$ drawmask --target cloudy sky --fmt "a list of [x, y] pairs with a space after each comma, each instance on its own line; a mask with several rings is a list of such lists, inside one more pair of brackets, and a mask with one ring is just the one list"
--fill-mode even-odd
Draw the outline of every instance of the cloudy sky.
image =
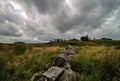
[[88, 35], [91, 37], [99, 38], [104, 37], [108, 37], [114, 39], [120, 39], [120, 0], [0, 0], [0, 42], [13, 42], [17, 41], [32, 42], [46, 42], [55, 38], [61, 38], [66, 39], [75, 38], [79, 38], [84, 35]]

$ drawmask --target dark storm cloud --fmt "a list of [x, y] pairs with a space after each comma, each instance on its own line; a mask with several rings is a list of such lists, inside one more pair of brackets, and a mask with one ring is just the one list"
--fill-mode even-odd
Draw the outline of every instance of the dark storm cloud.
[[[5, 36], [18, 37], [22, 36], [22, 34], [18, 31], [19, 30], [10, 23], [8, 23], [6, 24], [2, 23], [0, 26], [0, 36]], [[6, 22], [8, 22], [7, 20]]]
[[[104, 21], [105, 23], [105, 18], [111, 13], [115, 11], [120, 5], [120, 0], [75, 0], [75, 2], [73, 1], [74, 4], [73, 4], [76, 9], [78, 10], [78, 14], [77, 15], [73, 15], [75, 16], [71, 19], [69, 17], [66, 21], [63, 17], [63, 19], [64, 20], [60, 19], [65, 22], [59, 23], [59, 25], [57, 26], [58, 28], [61, 32], [65, 32], [69, 30], [69, 29], [73, 29], [77, 27], [81, 30], [87, 28], [87, 27], [91, 27], [91, 30], [99, 27], [103, 24]], [[60, 18], [61, 17], [63, 16], [62, 13], [63, 14], [62, 12]], [[57, 22], [59, 22], [58, 20]]]
[[23, 21], [20, 16], [9, 12], [7, 12], [7, 14], [0, 15], [0, 19], [1, 21], [5, 21], [6, 20], [14, 23], [17, 24], [21, 25], [23, 22]]
[[[9, 42], [16, 41], [22, 40], [20, 41], [31, 42], [40, 42], [47, 41], [51, 40], [55, 38], [62, 38], [67, 39], [75, 37], [78, 38], [82, 35], [84, 35], [88, 34], [94, 37], [103, 37], [107, 36], [113, 38], [117, 38], [116, 36], [120, 35], [118, 30], [120, 30], [119, 21], [120, 23], [120, 0], [9, 0], [3, 1], [5, 0], [0, 0], [0, 39], [2, 36], [2, 40], [0, 40], [0, 42], [2, 42], [9, 39], [8, 43]], [[9, 37], [14, 37], [12, 38]]]
[[61, 7], [63, 0], [31, 0], [40, 12], [41, 12], [45, 14], [46, 13], [47, 14], [49, 12], [53, 12], [54, 13]]
[[[23, 35], [19, 32], [19, 30], [16, 25], [16, 24], [20, 24], [21, 22], [20, 21], [19, 17], [20, 18], [19, 16], [14, 13], [16, 12], [10, 12], [12, 11], [8, 9], [10, 8], [12, 6], [10, 4], [1, 5], [4, 7], [2, 8], [0, 10], [1, 10], [0, 15], [0, 36], [6, 36], [15, 37], [19, 37]], [[8, 6], [9, 8], [7, 8], [6, 9], [5, 5]], [[19, 20], [17, 20], [18, 18]]]

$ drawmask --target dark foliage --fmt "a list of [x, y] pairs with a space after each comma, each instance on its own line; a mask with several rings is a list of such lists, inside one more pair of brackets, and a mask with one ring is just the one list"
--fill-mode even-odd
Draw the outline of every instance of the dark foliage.
[[89, 39], [88, 34], [87, 36], [83, 36], [81, 37], [81, 41], [89, 41]]
[[113, 40], [110, 38], [101, 38], [101, 40]]

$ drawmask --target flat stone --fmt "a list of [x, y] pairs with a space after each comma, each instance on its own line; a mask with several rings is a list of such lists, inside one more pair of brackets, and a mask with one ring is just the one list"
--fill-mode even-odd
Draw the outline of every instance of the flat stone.
[[43, 76], [47, 77], [50, 81], [55, 81], [61, 73], [63, 73], [65, 69], [64, 68], [56, 67], [58, 66], [54, 66], [50, 68], [44, 73], [43, 72]]

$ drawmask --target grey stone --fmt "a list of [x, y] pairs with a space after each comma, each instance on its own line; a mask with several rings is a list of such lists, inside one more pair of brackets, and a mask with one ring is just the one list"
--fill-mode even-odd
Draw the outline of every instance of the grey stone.
[[66, 70], [59, 80], [60, 81], [76, 81], [76, 77], [74, 72], [70, 69]]
[[71, 67], [69, 63], [66, 63], [64, 66], [64, 67], [66, 70], [71, 69]]
[[76, 54], [75, 49], [76, 48], [71, 47], [73, 46], [68, 45], [65, 50], [65, 55], [68, 56], [72, 56]]
[[55, 63], [52, 65], [56, 66], [63, 67], [64, 65], [67, 61], [65, 54], [61, 54], [57, 55], [57, 56], [54, 61], [53, 63]]
[[58, 54], [64, 54], [65, 52], [65, 50], [63, 49], [59, 49]]
[[71, 50], [75, 49], [70, 45], [69, 44], [66, 48], [66, 50], [70, 50], [69, 49]]
[[64, 68], [56, 67], [58, 66], [54, 66], [50, 68], [44, 73], [43, 72], [43, 76], [45, 76], [47, 78], [49, 79], [47, 80], [54, 81], [58, 78], [59, 75], [63, 73], [65, 69]]
[[31, 81], [47, 81], [47, 79], [46, 78], [42, 76], [42, 74], [35, 73], [31, 79]]
[[66, 50], [66, 56], [72, 56], [76, 54], [75, 51], [71, 50]]

